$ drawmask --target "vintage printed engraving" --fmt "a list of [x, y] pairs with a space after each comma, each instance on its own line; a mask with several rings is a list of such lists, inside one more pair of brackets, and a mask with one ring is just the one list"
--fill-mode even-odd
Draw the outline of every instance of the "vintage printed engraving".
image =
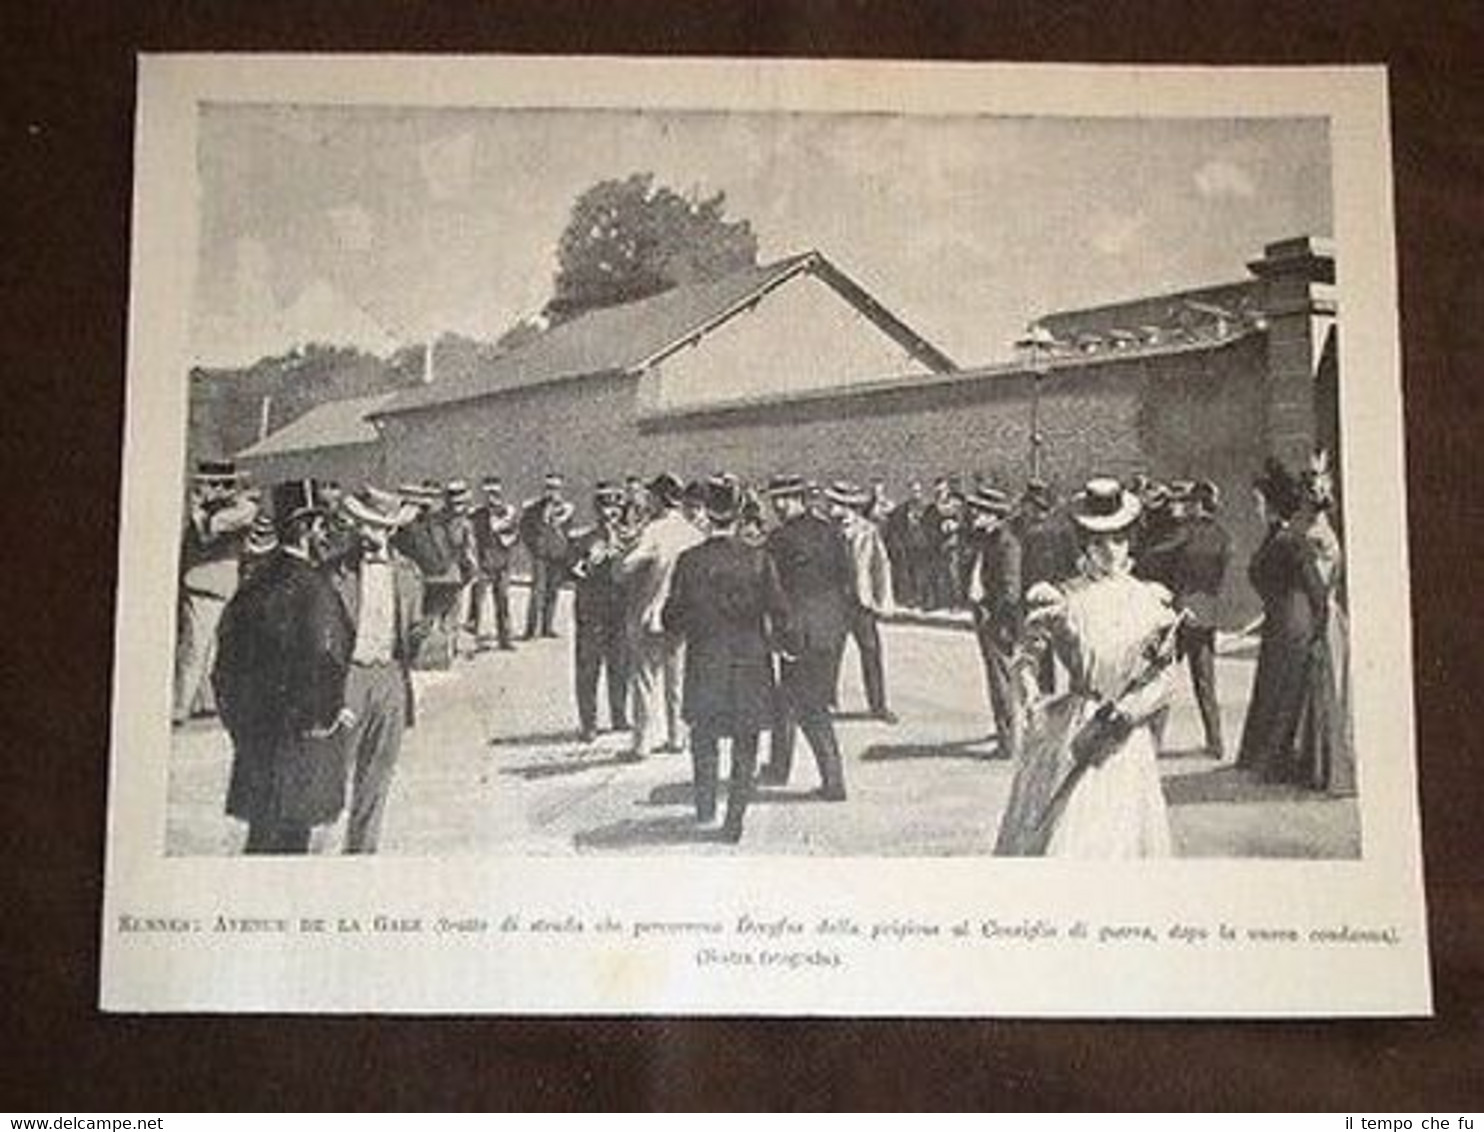
[[115, 1010], [1133, 1015], [1412, 1014], [1430, 1011], [1413, 752], [1393, 235], [1384, 73], [1377, 69], [1183, 69], [584, 59], [157, 56], [141, 60], [116, 694], [101, 1002]]

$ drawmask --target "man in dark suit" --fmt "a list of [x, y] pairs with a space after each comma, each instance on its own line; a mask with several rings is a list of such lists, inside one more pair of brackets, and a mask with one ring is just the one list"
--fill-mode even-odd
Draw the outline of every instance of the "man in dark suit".
[[520, 523], [521, 538], [531, 559], [532, 576], [525, 635], [528, 640], [538, 636], [555, 638], [554, 613], [569, 554], [568, 527], [573, 516], [573, 507], [563, 496], [563, 479], [555, 473], [545, 476], [543, 495], [524, 505]]
[[1179, 631], [1181, 648], [1186, 657], [1205, 736], [1207, 753], [1218, 760], [1224, 758], [1224, 744], [1215, 677], [1215, 639], [1218, 603], [1230, 557], [1230, 536], [1216, 517], [1219, 508], [1220, 492], [1215, 482], [1205, 481], [1181, 487], [1175, 505], [1181, 512], [1188, 508], [1183, 543], [1172, 575], [1175, 604], [1188, 614]]
[[799, 476], [775, 476], [768, 491], [780, 524], [768, 537], [766, 546], [784, 593], [786, 605], [777, 704], [769, 761], [759, 779], [770, 784], [785, 784], [790, 776], [796, 728], [802, 730], [815, 756], [821, 779], [820, 796], [829, 801], [843, 801], [846, 795], [841, 754], [831, 715], [848, 626], [848, 612], [852, 598], [853, 577], [845, 542], [836, 527], [807, 510], [808, 484]]
[[920, 480], [913, 480], [909, 485], [907, 497], [892, 509], [885, 523], [883, 534], [890, 559], [895, 605], [915, 609], [923, 608], [927, 603], [925, 592], [931, 552], [924, 522], [925, 503]]
[[1017, 758], [1021, 748], [1023, 712], [1012, 662], [1024, 623], [1022, 543], [1008, 520], [1012, 510], [1011, 497], [990, 487], [980, 487], [966, 498], [970, 518], [969, 547], [971, 558], [969, 597], [978, 644], [982, 656], [1000, 758]]
[[346, 783], [340, 733], [344, 727], [344, 690], [352, 649], [352, 625], [330, 581], [315, 567], [315, 541], [323, 533], [324, 519], [312, 480], [279, 484], [271, 494], [279, 543], [228, 602], [221, 620], [212, 680], [221, 717], [234, 746], [225, 812], [247, 823], [247, 854], [302, 854], [309, 850], [312, 828], [335, 821], [344, 808]]
[[963, 497], [952, 478], [940, 476], [934, 483], [934, 499], [924, 510], [923, 525], [928, 547], [928, 567], [925, 582], [925, 609], [941, 609], [956, 608], [962, 605], [963, 511]]
[[770, 638], [784, 615], [784, 599], [771, 558], [762, 548], [749, 545], [736, 535], [742, 499], [738, 485], [728, 477], [709, 482], [706, 507], [710, 533], [706, 541], [680, 553], [662, 615], [665, 628], [685, 639], [683, 716], [690, 727], [698, 821], [706, 824], [714, 817], [718, 787], [720, 739], [731, 739], [731, 769], [722, 837], [731, 842], [740, 841], [756, 765], [759, 732], [772, 723], [774, 688]]
[[479, 571], [474, 587], [475, 598], [476, 646], [481, 649], [494, 646], [507, 651], [512, 649], [509, 595], [511, 559], [519, 536], [519, 514], [517, 508], [504, 500], [503, 481], [497, 476], [486, 476], [482, 484], [485, 501], [472, 515]]
[[626, 613], [621, 582], [616, 567], [627, 548], [623, 522], [624, 500], [622, 489], [600, 481], [594, 493], [595, 525], [571, 535], [571, 574], [574, 584], [575, 649], [574, 653], [576, 692], [582, 742], [591, 743], [597, 736], [597, 699], [600, 674], [606, 668], [609, 718], [613, 731], [628, 731], [627, 698], [629, 671]]
[[427, 627], [423, 612], [421, 579], [414, 564], [388, 545], [393, 531], [410, 517], [410, 511], [396, 495], [369, 486], [343, 499], [342, 510], [355, 525], [362, 546], [341, 562], [332, 577], [354, 633], [345, 690], [344, 716], [346, 757], [351, 773], [351, 794], [345, 840], [345, 853], [374, 853], [378, 848], [387, 795], [398, 759], [404, 730], [413, 724], [415, 714], [410, 668]]

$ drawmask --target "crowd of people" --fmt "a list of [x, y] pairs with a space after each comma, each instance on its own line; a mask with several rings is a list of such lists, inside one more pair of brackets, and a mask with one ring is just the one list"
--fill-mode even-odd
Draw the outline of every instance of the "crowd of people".
[[[600, 698], [630, 761], [690, 748], [697, 821], [711, 826], [726, 795], [717, 837], [737, 841], [756, 786], [788, 783], [800, 731], [816, 762], [819, 801], [843, 802], [848, 788], [834, 720], [845, 650], [854, 641], [870, 716], [893, 724], [880, 619], [903, 612], [966, 618], [978, 643], [999, 756], [1016, 766], [996, 852], [1100, 857], [1168, 854], [1171, 840], [1156, 765], [1178, 658], [1186, 662], [1210, 757], [1226, 757], [1215, 677], [1216, 615], [1231, 552], [1215, 483], [1095, 479], [1067, 500], [1035, 480], [1013, 495], [984, 480], [945, 476], [893, 502], [883, 481], [818, 483], [787, 474], [754, 484], [726, 474], [686, 483], [670, 473], [596, 484], [589, 516], [566, 497], [562, 476], [547, 475], [539, 497], [512, 503], [501, 480], [408, 483], [393, 491], [294, 479], [256, 492], [223, 461], [198, 466], [183, 539], [175, 719], [215, 709], [234, 742], [227, 812], [247, 823], [247, 852], [305, 853], [316, 829], [344, 819], [344, 851], [375, 852], [404, 729], [413, 723], [412, 669], [450, 667], [484, 650], [517, 651], [523, 641], [556, 636], [558, 594], [573, 590], [573, 682], [578, 737], [587, 744], [600, 734]], [[1269, 532], [1251, 563], [1250, 580], [1263, 602], [1256, 681], [1235, 764], [1257, 777], [1340, 794], [1352, 791], [1339, 541], [1330, 519], [1332, 488], [1322, 461], [1298, 476], [1272, 461], [1254, 483]], [[530, 589], [521, 639], [511, 617], [511, 590], [517, 568]], [[720, 790], [722, 747], [729, 747], [728, 788]]]

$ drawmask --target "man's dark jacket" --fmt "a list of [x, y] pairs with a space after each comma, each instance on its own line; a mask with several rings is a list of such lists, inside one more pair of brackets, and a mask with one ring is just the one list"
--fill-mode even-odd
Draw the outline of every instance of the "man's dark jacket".
[[853, 572], [844, 538], [836, 526], [807, 512], [782, 524], [769, 535], [765, 547], [773, 562], [785, 599], [785, 617], [780, 639], [783, 650], [795, 659], [786, 665], [785, 678], [790, 697], [802, 707], [827, 707], [833, 704], [844, 643], [849, 628], [849, 614], [854, 598]]
[[311, 728], [328, 728], [341, 710], [355, 632], [343, 604], [329, 580], [306, 561], [280, 552], [239, 589], [223, 612], [213, 682], [221, 717], [235, 745], [226, 809], [228, 814], [249, 822], [278, 820], [313, 825], [334, 820], [344, 805], [346, 768], [339, 742], [306, 737]]
[[694, 726], [703, 726], [723, 736], [769, 729], [774, 711], [774, 688], [770, 641], [772, 630], [784, 617], [784, 598], [771, 558], [762, 550], [733, 537], [715, 536], [679, 555], [662, 618], [666, 629], [685, 639], [684, 718]]

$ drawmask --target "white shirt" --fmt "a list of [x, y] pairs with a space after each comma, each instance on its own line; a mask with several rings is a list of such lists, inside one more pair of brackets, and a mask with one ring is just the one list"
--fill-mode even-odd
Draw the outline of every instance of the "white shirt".
[[392, 661], [395, 636], [395, 603], [393, 570], [389, 562], [364, 560], [359, 569], [359, 607], [355, 643], [352, 659], [356, 664], [383, 664]]
[[633, 614], [641, 627], [650, 632], [663, 632], [662, 612], [669, 595], [671, 579], [680, 554], [703, 541], [705, 536], [677, 510], [671, 510], [651, 521], [641, 533], [635, 546], [623, 559], [620, 568], [624, 575], [633, 579], [635, 587], [631, 598]]

